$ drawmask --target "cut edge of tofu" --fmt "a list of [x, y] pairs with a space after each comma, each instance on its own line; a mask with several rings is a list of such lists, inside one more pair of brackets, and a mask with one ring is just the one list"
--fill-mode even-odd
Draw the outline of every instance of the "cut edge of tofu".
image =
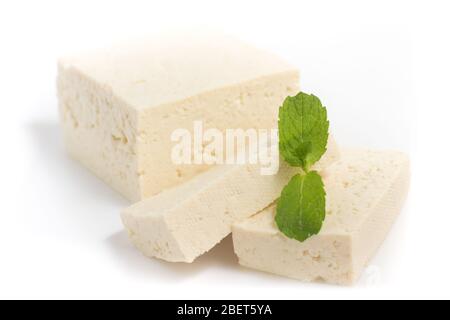
[[[377, 252], [384, 242], [397, 218], [403, 208], [409, 192], [410, 181], [411, 177], [409, 157], [406, 154], [398, 152], [399, 155], [403, 157], [402, 162], [398, 171], [396, 179], [394, 179], [385, 193], [381, 196], [376, 205], [371, 211], [373, 212], [386, 213], [383, 215], [377, 214], [375, 219], [367, 219], [359, 226], [359, 230], [354, 239], [352, 248], [355, 256], [361, 255], [361, 259], [353, 261], [353, 275], [348, 284], [353, 284], [358, 281], [364, 269], [369, 263], [371, 259]], [[364, 245], [365, 235], [370, 233], [374, 237], [378, 236], [380, 241], [372, 243], [369, 247]], [[389, 222], [383, 225], [383, 221]]]
[[[185, 262], [189, 263], [193, 262], [196, 256], [185, 253], [191, 251], [176, 239], [169, 228], [169, 223], [167, 219], [167, 214], [175, 211], [193, 195], [201, 193], [217, 179], [235, 169], [236, 166], [226, 165], [222, 166], [216, 166], [205, 172], [196, 176], [187, 182], [156, 195], [138, 202], [121, 211], [121, 219], [129, 235], [131, 240], [144, 255], [161, 259], [171, 262]], [[151, 240], [147, 240], [147, 244], [142, 243], [143, 235], [151, 235]], [[159, 255], [160, 251], [160, 247], [168, 250], [169, 254]], [[166, 235], [169, 241], [158, 241], [158, 239], [165, 239]], [[142, 230], [142, 226], [146, 227], [149, 230]]]

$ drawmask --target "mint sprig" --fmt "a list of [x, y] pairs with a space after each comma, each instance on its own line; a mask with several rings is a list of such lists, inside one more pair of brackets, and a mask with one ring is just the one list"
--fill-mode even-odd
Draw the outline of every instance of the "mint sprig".
[[280, 230], [287, 236], [296, 240], [303, 241], [320, 231], [325, 215], [325, 192], [323, 183], [319, 174], [315, 171], [311, 171], [306, 174], [298, 174], [293, 177], [283, 190], [277, 205], [277, 214], [275, 218], [277, 224]]
[[279, 146], [280, 152], [286, 162], [293, 166], [303, 168], [304, 171], [308, 171], [310, 167], [322, 157], [326, 150], [328, 138], [329, 122], [327, 119], [327, 111], [316, 96], [306, 94], [301, 92], [293, 97], [287, 97], [279, 111]]
[[327, 149], [329, 122], [327, 118], [327, 111], [316, 96], [300, 93], [293, 97], [287, 97], [279, 111], [279, 147], [281, 155], [287, 163], [293, 166], [302, 168], [303, 172], [294, 176], [284, 188], [278, 201], [275, 221], [280, 231], [288, 237], [300, 241], [304, 241], [319, 232], [325, 218], [326, 194], [321, 176], [315, 171], [309, 170], [323, 155]]

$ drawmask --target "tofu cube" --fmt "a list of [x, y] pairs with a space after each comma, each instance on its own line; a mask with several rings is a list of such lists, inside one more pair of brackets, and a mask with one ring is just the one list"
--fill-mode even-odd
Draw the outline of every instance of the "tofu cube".
[[278, 109], [286, 96], [296, 94], [298, 90], [298, 70], [276, 56], [224, 35], [171, 35], [166, 37], [144, 39], [63, 58], [59, 61], [58, 88], [59, 107], [65, 143], [70, 154], [125, 197], [136, 202], [188, 180], [211, 167], [204, 164], [174, 164], [171, 158], [171, 149], [175, 143], [171, 141], [171, 133], [178, 128], [192, 130], [194, 121], [203, 121], [204, 129], [217, 128], [223, 132], [228, 128], [240, 128], [271, 129], [276, 127]]

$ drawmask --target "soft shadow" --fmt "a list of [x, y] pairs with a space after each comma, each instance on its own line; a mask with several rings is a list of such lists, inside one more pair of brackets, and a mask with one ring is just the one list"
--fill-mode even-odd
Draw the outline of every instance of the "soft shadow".
[[41, 162], [41, 168], [48, 173], [48, 179], [60, 180], [63, 179], [70, 191], [74, 192], [74, 196], [86, 198], [87, 199], [95, 197], [95, 201], [123, 207], [129, 205], [129, 202], [118, 193], [113, 190], [105, 183], [98, 178], [90, 171], [68, 155], [63, 145], [61, 129], [56, 122], [42, 120], [33, 122], [27, 125], [26, 128], [34, 142], [32, 145], [37, 149], [35, 151], [38, 155], [37, 159]]
[[233, 250], [232, 240], [231, 235], [224, 239], [212, 249], [197, 259], [192, 263], [175, 263], [167, 262], [157, 259], [145, 257], [131, 244], [125, 231], [121, 231], [110, 236], [107, 240], [116, 257], [124, 269], [133, 274], [140, 274], [148, 278], [155, 277], [159, 278], [164, 277], [170, 281], [181, 281], [186, 280], [199, 273], [212, 267], [226, 269], [238, 269], [238, 262]]

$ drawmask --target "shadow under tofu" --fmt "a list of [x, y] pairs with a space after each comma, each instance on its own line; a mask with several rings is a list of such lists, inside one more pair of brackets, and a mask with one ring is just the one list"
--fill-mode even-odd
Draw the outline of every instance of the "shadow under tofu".
[[169, 281], [173, 281], [177, 282], [187, 280], [191, 277], [205, 270], [209, 270], [213, 267], [218, 268], [235, 269], [239, 268], [237, 257], [234, 254], [231, 235], [228, 236], [212, 249], [208, 252], [198, 258], [192, 263], [176, 263], [168, 262], [154, 258], [148, 258], [141, 254], [131, 243], [128, 238], [126, 231], [121, 231], [110, 236], [107, 240], [118, 259], [124, 268], [135, 274], [146, 276], [150, 279], [153, 277], [165, 277]]
[[82, 198], [84, 199], [91, 198], [98, 202], [106, 202], [110, 204], [122, 207], [130, 205], [129, 201], [113, 190], [105, 183], [85, 167], [69, 156], [64, 148], [61, 129], [57, 122], [43, 121], [30, 122], [26, 127], [35, 143], [32, 144], [37, 147], [35, 151], [38, 153], [38, 158], [42, 163], [42, 169], [48, 173], [48, 179], [61, 180], [67, 181], [66, 187], [70, 190], [72, 198]]

